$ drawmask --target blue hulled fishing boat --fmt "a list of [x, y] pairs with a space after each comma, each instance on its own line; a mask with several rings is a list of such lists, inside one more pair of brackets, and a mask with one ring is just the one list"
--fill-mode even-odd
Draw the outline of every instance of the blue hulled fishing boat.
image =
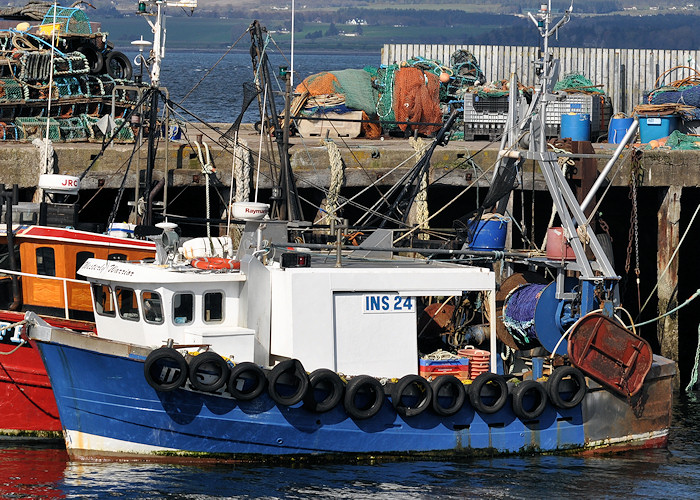
[[[358, 246], [342, 246], [342, 234], [347, 226], [333, 219], [331, 244], [309, 244], [315, 230], [310, 224], [268, 219], [266, 203], [238, 201], [232, 205], [232, 217], [245, 225], [236, 247], [228, 236], [180, 240], [174, 224], [162, 223], [155, 259], [132, 262], [89, 259], [79, 271], [90, 282], [98, 337], [49, 326], [29, 312], [26, 331], [39, 348], [51, 380], [69, 453], [75, 457], [207, 458], [241, 460], [378, 456], [399, 457], [618, 450], [664, 446], [668, 440], [675, 363], [652, 353], [650, 346], [619, 318], [618, 278], [602, 245], [583, 215], [610, 167], [606, 168], [582, 204], [577, 201], [560, 170], [556, 153], [547, 150], [544, 135], [548, 84], [555, 67], [547, 56], [547, 39], [564, 21], [551, 26], [549, 9], [542, 10], [537, 21], [545, 41], [541, 86], [522, 121], [518, 117], [517, 91], [511, 92], [507, 135], [484, 207], [503, 207], [522, 162], [533, 159], [540, 167], [563, 225], [545, 256], [478, 245], [478, 234], [493, 219], [478, 217], [466, 223], [468, 244], [458, 249], [397, 247], [393, 229], [377, 229]], [[435, 259], [467, 255], [508, 262], [512, 274], [499, 282], [492, 267], [461, 264]], [[459, 348], [448, 357], [427, 348], [448, 335]], [[291, 170], [286, 169], [287, 203], [290, 217], [296, 201]], [[548, 269], [556, 278], [549, 283], [531, 269]], [[635, 123], [617, 149], [611, 166], [636, 128]], [[526, 152], [517, 147], [526, 131], [530, 138]], [[426, 254], [432, 258], [412, 258], [404, 255]]]

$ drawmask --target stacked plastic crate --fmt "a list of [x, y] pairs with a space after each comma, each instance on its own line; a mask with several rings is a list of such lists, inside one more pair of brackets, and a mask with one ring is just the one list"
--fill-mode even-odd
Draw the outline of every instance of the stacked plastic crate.
[[500, 138], [503, 133], [507, 117], [508, 107], [508, 95], [498, 96], [493, 97], [487, 96], [483, 97], [476, 94], [469, 93], [465, 94], [464, 109], [464, 140], [471, 141], [480, 139], [494, 141]]
[[549, 137], [559, 137], [560, 133], [561, 115], [571, 113], [589, 114], [591, 123], [591, 141], [595, 142], [600, 137], [607, 134], [608, 125], [612, 112], [612, 107], [610, 98], [606, 96], [584, 94], [567, 94], [548, 103], [546, 114], [546, 135]]
[[[584, 113], [590, 115], [591, 123], [591, 140], [595, 141], [600, 137], [606, 135], [608, 126], [612, 113], [612, 105], [609, 96], [581, 94], [563, 94], [548, 103], [546, 115], [546, 136], [551, 137], [558, 137], [560, 132], [561, 115], [569, 113]], [[465, 95], [464, 108], [464, 139], [468, 141], [473, 140], [482, 140], [497, 141], [502, 135], [506, 124], [508, 109], [508, 96], [481, 96], [471, 93]]]

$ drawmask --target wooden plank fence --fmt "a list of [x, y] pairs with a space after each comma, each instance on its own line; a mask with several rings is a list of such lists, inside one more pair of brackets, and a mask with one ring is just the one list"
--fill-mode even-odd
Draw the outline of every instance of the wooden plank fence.
[[[631, 113], [635, 106], [643, 103], [643, 94], [656, 87], [691, 76], [698, 76], [697, 70], [700, 59], [700, 50], [664, 50], [551, 47], [554, 57], [560, 59], [560, 77], [572, 73], [580, 73], [602, 88], [611, 97], [614, 111], [618, 112]], [[381, 64], [386, 65], [407, 60], [416, 56], [439, 61], [449, 66], [450, 56], [459, 49], [466, 49], [475, 55], [488, 81], [508, 79], [515, 72], [524, 85], [534, 85], [536, 81], [533, 62], [539, 58], [539, 47], [517, 46], [459, 45], [385, 44], [382, 49]]]

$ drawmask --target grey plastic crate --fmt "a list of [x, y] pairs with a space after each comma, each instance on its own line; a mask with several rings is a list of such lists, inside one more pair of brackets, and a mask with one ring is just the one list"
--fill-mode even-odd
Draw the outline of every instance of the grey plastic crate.
[[[591, 136], [593, 140], [597, 134], [604, 130], [607, 132], [607, 126], [605, 114], [605, 101], [609, 102], [609, 98], [597, 95], [577, 94], [571, 94], [566, 96], [562, 99], [549, 102], [547, 106], [546, 117], [546, 122], [548, 133], [552, 128], [556, 129], [556, 136], [559, 133], [562, 114], [573, 113], [582, 113], [590, 115], [591, 125]], [[609, 116], [607, 120], [609, 123]]]
[[[604, 96], [581, 94], [570, 94], [548, 103], [546, 115], [546, 136], [551, 137], [558, 137], [560, 132], [561, 115], [572, 112], [589, 114], [591, 121], [591, 140], [595, 141], [607, 133], [608, 124], [612, 114], [612, 105], [609, 97]], [[474, 94], [466, 94], [464, 104], [464, 122], [465, 140], [472, 140], [476, 137], [482, 136], [491, 140], [498, 139], [503, 132], [507, 118], [507, 96], [495, 98], [481, 98]]]
[[505, 124], [507, 118], [508, 106], [508, 96], [492, 97], [479, 97], [477, 94], [465, 94], [464, 109], [464, 123], [471, 123], [500, 124]]
[[502, 136], [505, 127], [505, 123], [487, 123], [473, 122], [469, 123], [465, 122], [464, 127], [464, 141], [472, 141], [477, 139], [482, 140], [496, 141]]

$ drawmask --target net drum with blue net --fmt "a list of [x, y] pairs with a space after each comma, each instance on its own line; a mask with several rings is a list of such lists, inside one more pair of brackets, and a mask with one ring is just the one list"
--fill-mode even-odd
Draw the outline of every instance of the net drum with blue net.
[[[518, 349], [532, 349], [536, 347], [544, 347], [548, 352], [563, 355], [567, 353], [567, 343], [562, 337], [570, 325], [574, 323], [579, 317], [578, 313], [572, 310], [570, 301], [557, 298], [557, 282], [552, 282], [548, 284], [536, 283], [524, 283], [512, 289], [504, 299], [502, 320], [508, 333]], [[579, 281], [575, 278], [566, 278], [563, 283], [564, 293], [573, 293]]]

